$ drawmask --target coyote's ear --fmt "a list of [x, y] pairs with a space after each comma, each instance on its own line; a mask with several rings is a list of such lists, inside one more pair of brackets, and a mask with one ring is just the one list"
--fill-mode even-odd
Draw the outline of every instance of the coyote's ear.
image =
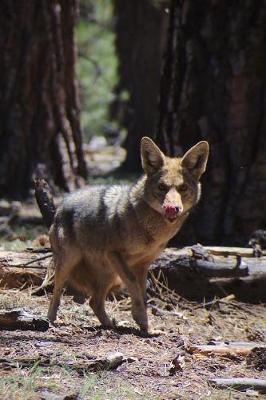
[[142, 166], [145, 172], [145, 173], [150, 174], [154, 172], [155, 172], [162, 167], [165, 161], [165, 157], [164, 155], [154, 142], [148, 137], [143, 137], [141, 140], [141, 154]]
[[181, 164], [184, 167], [190, 171], [192, 175], [194, 175], [198, 180], [206, 170], [206, 166], [209, 154], [209, 146], [208, 142], [205, 141], [201, 141], [194, 146], [189, 150], [186, 152], [182, 159]]

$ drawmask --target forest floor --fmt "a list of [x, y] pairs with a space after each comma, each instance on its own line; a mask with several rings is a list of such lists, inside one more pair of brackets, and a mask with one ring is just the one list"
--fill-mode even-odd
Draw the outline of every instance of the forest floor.
[[[259, 394], [255, 391], [240, 392], [232, 389], [220, 390], [213, 387], [208, 383], [209, 379], [220, 377], [245, 377], [266, 379], [266, 358], [250, 364], [246, 356], [229, 353], [224, 355], [215, 354], [205, 355], [188, 350], [190, 346], [207, 344], [213, 341], [224, 342], [266, 342], [266, 304], [246, 304], [230, 300], [221, 302], [215, 301], [209, 306], [203, 303], [190, 302], [176, 295], [166, 292], [167, 302], [155, 296], [147, 301], [150, 326], [160, 334], [142, 337], [133, 321], [130, 312], [130, 300], [126, 297], [119, 300], [114, 299], [106, 302], [108, 313], [123, 326], [115, 330], [102, 329], [87, 303], [78, 306], [69, 295], [63, 296], [57, 322], [45, 332], [27, 331], [1, 331], [0, 340], [0, 400], [15, 400], [19, 399], [70, 400], [86, 399], [97, 400], [120, 400], [143, 399], [147, 400], [196, 399], [222, 400], [259, 398], [266, 399], [266, 395]], [[40, 218], [32, 201], [20, 208], [20, 216], [25, 221], [28, 217], [33, 218], [29, 227], [16, 223], [16, 218], [9, 223], [0, 223], [1, 248], [19, 251], [27, 247], [40, 245], [38, 237], [46, 230], [34, 220]], [[22, 289], [5, 289], [0, 287], [0, 310], [22, 308], [39, 316], [46, 316], [51, 293], [38, 297], [33, 295], [32, 288]], [[117, 352], [124, 358], [118, 367], [112, 369], [109, 364], [93, 361], [103, 360]], [[10, 206], [4, 202], [0, 207], [0, 211]], [[11, 208], [16, 209], [18, 205], [12, 203]]]
[[[4, 400], [23, 399], [68, 400], [73, 399], [111, 400], [148, 399], [158, 400], [183, 399], [210, 399], [214, 400], [259, 398], [266, 399], [266, 395], [259, 394], [255, 391], [242, 392], [215, 389], [209, 385], [208, 379], [220, 377], [245, 377], [266, 379], [266, 359], [261, 359], [256, 363], [249, 365], [247, 357], [233, 354], [221, 355], [217, 354], [205, 355], [187, 351], [190, 346], [207, 344], [213, 341], [266, 342], [266, 305], [251, 305], [234, 302], [215, 302], [208, 308], [203, 304], [190, 302], [173, 295], [173, 299], [179, 301], [174, 306], [157, 298], [149, 299], [149, 304], [154, 306], [148, 309], [150, 325], [160, 334], [147, 337], [141, 336], [131, 317], [130, 308], [130, 300], [126, 298], [106, 302], [108, 313], [123, 325], [116, 330], [106, 330], [100, 327], [88, 304], [76, 305], [70, 296], [64, 295], [62, 301], [56, 325], [49, 328], [47, 332], [23, 331], [2, 331], [0, 339], [0, 398]], [[32, 295], [32, 289], [22, 290], [0, 290], [0, 309], [24, 308], [38, 316], [46, 316], [50, 294], [39, 297]], [[122, 353], [124, 362], [114, 369], [92, 361], [105, 359], [116, 352]], [[86, 367], [91, 364], [95, 366], [92, 370]]]

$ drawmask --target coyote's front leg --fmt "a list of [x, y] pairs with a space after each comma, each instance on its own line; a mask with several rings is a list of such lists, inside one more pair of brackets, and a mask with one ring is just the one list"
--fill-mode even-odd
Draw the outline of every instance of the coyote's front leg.
[[112, 270], [109, 274], [107, 271], [106, 275], [102, 275], [98, 282], [94, 285], [94, 289], [89, 303], [95, 314], [103, 326], [107, 328], [113, 328], [115, 324], [108, 316], [105, 310], [105, 299], [115, 280], [115, 274]]
[[113, 267], [119, 275], [126, 285], [130, 295], [132, 303], [132, 310], [131, 308], [133, 318], [143, 332], [148, 332], [148, 322], [147, 311], [144, 297], [143, 282], [141, 284], [136, 273], [130, 269], [124, 259], [119, 252], [113, 252], [110, 257], [111, 262]]

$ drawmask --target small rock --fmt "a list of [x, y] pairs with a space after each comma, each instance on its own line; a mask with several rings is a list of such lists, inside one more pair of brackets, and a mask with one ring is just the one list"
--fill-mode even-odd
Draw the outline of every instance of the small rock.
[[181, 354], [177, 355], [172, 362], [172, 365], [169, 371], [169, 372], [171, 376], [175, 374], [177, 372], [183, 371], [183, 370], [185, 366], [185, 357], [182, 355]]
[[123, 354], [119, 352], [114, 352], [116, 353], [111, 353], [106, 357], [107, 365], [108, 369], [114, 369], [118, 367], [118, 366], [122, 364], [125, 359]]

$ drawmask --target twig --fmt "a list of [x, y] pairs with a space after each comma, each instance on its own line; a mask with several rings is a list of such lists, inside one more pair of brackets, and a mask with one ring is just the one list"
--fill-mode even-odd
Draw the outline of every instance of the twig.
[[[169, 288], [167, 280], [165, 276], [162, 271], [159, 271], [158, 277], [155, 277], [155, 276], [151, 271], [150, 276], [152, 281], [155, 288], [157, 289], [159, 293], [158, 293], [154, 289], [154, 291], [157, 295], [158, 298], [163, 301], [175, 305], [177, 304], [178, 300], [176, 300], [177, 297], [180, 298], [174, 291]], [[165, 299], [167, 298], [163, 295], [163, 292], [167, 293], [169, 299]]]
[[27, 246], [26, 251], [32, 253], [38, 253], [36, 254], [43, 253], [51, 253], [52, 251], [51, 247], [46, 247], [36, 248], [28, 247]]
[[235, 296], [232, 294], [225, 297], [220, 299], [221, 298], [216, 298], [213, 300], [208, 302], [202, 303], [194, 307], [194, 310], [204, 307], [208, 307], [216, 304], [223, 303], [228, 304], [229, 302], [230, 301], [235, 300]]
[[[5, 267], [9, 269], [12, 268], [24, 269], [26, 264], [25, 265], [21, 264], [23, 265], [1, 265], [1, 267], [2, 267], [6, 268]], [[39, 266], [37, 265], [33, 265], [29, 268], [32, 269], [48, 269], [44, 266], [40, 265]]]
[[45, 259], [53, 257], [52, 256], [52, 254], [49, 254], [35, 259], [33, 260], [28, 261], [28, 262], [23, 264], [22, 266], [24, 267], [39, 261], [41, 261]]

